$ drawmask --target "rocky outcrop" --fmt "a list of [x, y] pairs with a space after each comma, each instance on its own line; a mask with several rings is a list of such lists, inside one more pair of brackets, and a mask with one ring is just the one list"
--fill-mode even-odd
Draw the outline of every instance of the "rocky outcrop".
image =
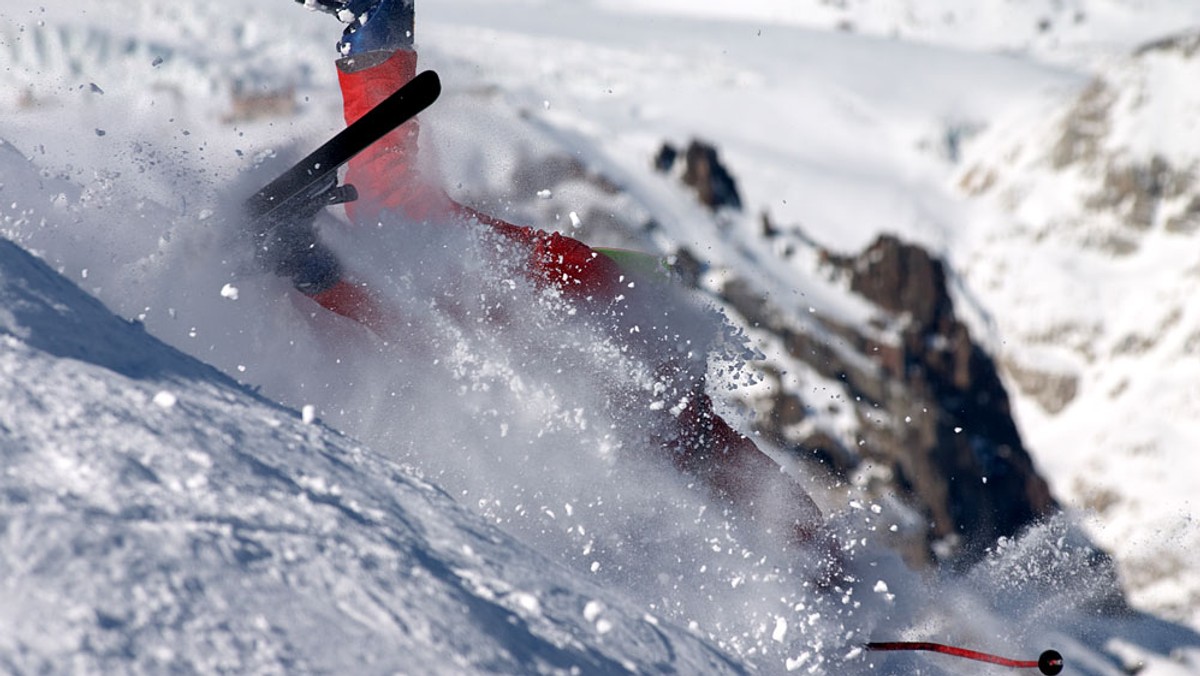
[[[780, 255], [794, 260], [803, 252], [818, 253], [825, 275], [846, 284], [848, 295], [865, 299], [878, 310], [870, 326], [848, 326], [829, 318], [777, 306], [751, 278], [739, 277], [736, 270], [722, 270], [719, 300], [746, 325], [767, 332], [791, 358], [843, 390], [836, 405], [855, 420], [853, 431], [830, 428], [823, 417], [831, 404], [814, 397], [782, 373], [764, 369], [762, 376], [773, 385], [751, 403], [758, 412], [758, 433], [828, 474], [830, 485], [854, 481], [875, 500], [903, 505], [905, 526], [892, 542], [913, 565], [969, 565], [1000, 538], [1014, 535], [1057, 508], [1045, 481], [1037, 474], [1011, 416], [1009, 400], [990, 356], [974, 342], [967, 328], [956, 316], [944, 264], [921, 248], [886, 235], [856, 256], [838, 256], [823, 250], [800, 228], [776, 224], [764, 213], [760, 232]], [[697, 198], [715, 212], [740, 205], [735, 181], [710, 145], [694, 141], [684, 153], [664, 143], [654, 165], [696, 189]], [[548, 158], [515, 172], [512, 180], [526, 191], [550, 185], [547, 175], [592, 185], [597, 206], [614, 197], [578, 161]], [[621, 213], [614, 207], [584, 211], [575, 234], [590, 242], [604, 241], [604, 232], [623, 230], [629, 241], [654, 230], [653, 224], [636, 229], [632, 218], [600, 215]], [[701, 258], [681, 247], [670, 256], [682, 282], [695, 287], [712, 278]], [[715, 213], [712, 224], [721, 228], [724, 216]]]
[[[856, 402], [861, 442], [853, 454], [830, 435], [817, 431], [793, 446], [803, 456], [844, 477], [861, 464], [881, 466], [892, 480], [872, 490], [899, 496], [928, 522], [922, 549], [909, 557], [919, 563], [938, 561], [958, 566], [973, 563], [1000, 537], [1012, 536], [1058, 508], [1045, 481], [1037, 472], [1016, 428], [995, 363], [972, 339], [965, 325], [956, 318], [943, 263], [918, 246], [884, 235], [856, 257], [826, 256], [829, 269], [846, 277], [851, 290], [880, 308], [879, 331], [870, 336], [823, 319], [824, 338], [796, 327], [744, 280], [733, 280], [724, 287], [723, 299], [748, 321], [777, 334], [789, 353], [826, 377], [844, 382]], [[780, 391], [770, 403], [770, 414], [761, 423], [763, 433], [776, 440], [787, 439], [784, 430], [804, 417], [796, 398]]]
[[[1077, 194], [1077, 198], [1064, 200], [1065, 209], [1038, 212], [1044, 223], [1030, 224], [1045, 231], [1062, 231], [1074, 237], [1080, 245], [1113, 256], [1128, 257], [1138, 252], [1146, 234], [1160, 227], [1173, 234], [1188, 234], [1200, 229], [1200, 167], [1190, 141], [1194, 136], [1187, 121], [1193, 119], [1196, 97], [1186, 87], [1170, 94], [1153, 94], [1171, 89], [1161, 82], [1191, 82], [1200, 71], [1200, 32], [1190, 32], [1157, 40], [1139, 48], [1127, 59], [1093, 78], [1060, 114], [1049, 117], [1044, 129], [1023, 132], [1009, 150], [972, 165], [964, 174], [960, 186], [972, 196], [997, 191], [1012, 211], [1040, 190], [1059, 190], [1059, 194]], [[1042, 176], [1047, 169], [1058, 179], [1054, 185], [1023, 185], [1022, 176]], [[1029, 137], [1040, 134], [1045, 138], [1029, 143]]]
[[[971, 560], [981, 553], [979, 549], [1002, 536], [1009, 536], [1057, 508], [1045, 480], [1038, 475], [1013, 420], [1008, 399], [993, 359], [972, 340], [966, 326], [956, 318], [943, 264], [921, 248], [885, 235], [849, 263], [851, 289], [886, 311], [899, 332], [898, 356], [889, 364], [881, 362], [899, 387], [889, 388], [889, 401], [882, 402], [903, 425], [866, 427], [869, 451], [891, 463], [932, 519], [932, 537], [965, 539], [967, 546], [953, 558]], [[919, 404], [922, 415], [911, 415]]]
[[669, 143], [664, 143], [654, 161], [655, 168], [664, 173], [671, 172], [682, 157], [682, 182], [696, 191], [699, 201], [713, 211], [726, 207], [741, 210], [742, 202], [735, 180], [720, 160], [718, 150], [712, 145], [700, 140], [692, 140], [682, 153]]

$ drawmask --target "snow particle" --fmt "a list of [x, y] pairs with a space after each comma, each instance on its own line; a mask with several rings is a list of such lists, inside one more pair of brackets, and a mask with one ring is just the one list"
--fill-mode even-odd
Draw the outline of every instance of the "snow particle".
[[221, 297], [234, 301], [238, 300], [239, 294], [239, 289], [235, 286], [227, 282], [222, 288], [220, 292]]
[[891, 593], [888, 586], [884, 580], [878, 580], [873, 589], [874, 592], [881, 595], [886, 601], [890, 603], [894, 601], [895, 595]]
[[785, 667], [787, 671], [794, 671], [799, 669], [810, 659], [811, 655], [809, 652], [804, 652], [794, 658], [787, 658], [785, 661]]
[[315, 423], [316, 417], [316, 406], [309, 404], [303, 406], [301, 412], [301, 418], [303, 423], [307, 425]]
[[539, 600], [533, 595], [525, 592], [514, 592], [511, 596], [512, 601], [517, 608], [524, 612], [525, 615], [540, 615], [542, 611]]
[[177, 402], [177, 397], [173, 394], [164, 390], [165, 391], [160, 391], [154, 395], [153, 400], [154, 404], [164, 409], [171, 409]]
[[605, 634], [612, 630], [613, 626], [612, 622], [601, 617], [605, 609], [604, 604], [595, 600], [591, 600], [584, 606], [583, 613], [585, 620], [594, 623], [596, 629], [599, 634]]
[[538, 198], [545, 199], [550, 199], [553, 195], [552, 191], [548, 189], [539, 190], [536, 194]]
[[772, 640], [779, 643], [784, 642], [788, 627], [786, 619], [782, 617], [777, 617], [775, 627], [772, 636]]

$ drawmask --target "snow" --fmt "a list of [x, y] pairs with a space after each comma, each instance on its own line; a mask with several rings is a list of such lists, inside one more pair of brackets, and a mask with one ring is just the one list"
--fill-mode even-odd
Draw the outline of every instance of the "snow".
[[[739, 673], [743, 669], [725, 653], [674, 625], [644, 622], [642, 609], [539, 555], [459, 505], [407, 467], [360, 447], [346, 436], [303, 424], [295, 413], [254, 396], [214, 370], [160, 344], [137, 327], [119, 320], [10, 242], [0, 242], [0, 301], [21, 311], [0, 327], [0, 381], [3, 478], [0, 484], [0, 589], [0, 665], [6, 673], [61, 671], [92, 673], [180, 671], [262, 673], [347, 671], [445, 673], [492, 671], [530, 673], [656, 671]], [[61, 341], [79, 335], [80, 320], [100, 339], [69, 347]], [[118, 351], [131, 360], [123, 364], [111, 361]]]
[[[1046, 172], [1037, 155], [1058, 112], [1101, 68], [1134, 79], [1144, 66], [1116, 62], [1140, 42], [1200, 20], [1190, 3], [1118, 0], [1009, 3], [747, 0], [743, 2], [448, 0], [420, 7], [422, 61], [442, 74], [447, 93], [422, 121], [450, 191], [465, 198], [504, 195], [517, 160], [564, 151], [624, 188], [623, 212], [656, 220], [655, 247], [685, 244], [712, 264], [710, 284], [729, 271], [748, 271], [776, 301], [861, 328], [872, 311], [822, 274], [811, 246], [786, 260], [755, 236], [760, 211], [838, 253], [855, 252], [881, 232], [895, 232], [945, 254], [963, 275], [976, 333], [1018, 364], [1080, 375], [1080, 397], [1057, 416], [1018, 395], [1018, 421], [1056, 494], [1116, 556], [1136, 605], [1192, 627], [1137, 613], [1116, 618], [1093, 612], [1107, 591], [1089, 580], [1070, 527], [1056, 520], [997, 550], [966, 578], [921, 579], [878, 543], [876, 532], [902, 518], [844, 488], [831, 520], [842, 536], [851, 581], [818, 593], [798, 558], [756, 527], [721, 513], [659, 463], [629, 455], [628, 419], [599, 400], [595, 379], [563, 377], [573, 367], [647, 383], [647, 366], [586, 326], [566, 322], [559, 299], [532, 296], [511, 273], [478, 270], [487, 241], [434, 230], [352, 231], [331, 217], [324, 234], [414, 324], [395, 345], [288, 298], [285, 282], [257, 275], [225, 209], [341, 125], [331, 56], [340, 25], [291, 2], [48, 0], [37, 7], [0, 9], [0, 232], [50, 265], [0, 242], [0, 433], [4, 472], [0, 482], [0, 667], [7, 671], [476, 672], [673, 672], [956, 673], [962, 664], [857, 650], [865, 640], [936, 639], [1021, 657], [1056, 647], [1075, 673], [1177, 674], [1200, 668], [1195, 567], [1192, 492], [1196, 369], [1183, 355], [1193, 323], [1183, 237], [1145, 236], [1138, 257], [1114, 260], [1074, 246], [1087, 235], [1051, 236], [1054, 217], [1073, 208], [1089, 177]], [[659, 142], [715, 139], [751, 208], [722, 226], [649, 164]], [[1158, 99], [1110, 138], [1132, 156], [1156, 151], [1186, 160], [1190, 102]], [[509, 218], [587, 227], [586, 189], [547, 182], [492, 206]], [[1021, 199], [1015, 227], [997, 198], [968, 201], [958, 190], [963, 168], [1009, 159], [999, 183]], [[714, 343], [725, 365], [744, 355], [710, 313], [689, 308], [672, 318], [700, 351]], [[231, 94], [293, 90], [290, 116], [238, 118]], [[764, 358], [833, 402], [842, 390], [763, 344]], [[1148, 72], [1145, 90], [1184, 90], [1193, 72], [1173, 63]], [[1085, 493], [1117, 496], [1104, 515], [1088, 510]], [[853, 435], [843, 408], [821, 422]], [[753, 377], [731, 367], [730, 387], [753, 389]], [[501, 331], [474, 319], [508, 317]]]

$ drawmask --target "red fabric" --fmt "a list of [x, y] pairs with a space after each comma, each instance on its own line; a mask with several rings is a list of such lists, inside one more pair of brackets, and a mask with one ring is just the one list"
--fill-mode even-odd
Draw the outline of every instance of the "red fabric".
[[386, 335], [388, 327], [383, 313], [365, 287], [341, 280], [332, 287], [324, 291], [308, 296], [313, 300], [326, 309], [359, 322], [381, 335]]
[[[529, 270], [539, 281], [560, 287], [567, 296], [577, 299], [615, 295], [620, 272], [614, 262], [578, 241], [558, 234], [515, 225], [478, 212], [451, 200], [440, 187], [431, 184], [422, 176], [418, 162], [419, 121], [413, 119], [390, 133], [350, 162], [346, 180], [357, 187], [360, 199], [346, 206], [348, 213], [355, 222], [377, 221], [383, 212], [389, 211], [411, 220], [443, 219], [451, 222], [473, 218], [527, 248], [529, 252]], [[353, 72], [339, 67], [339, 82], [343, 93], [344, 113], [347, 124], [355, 121], [416, 75], [416, 52], [401, 50], [379, 65]]]

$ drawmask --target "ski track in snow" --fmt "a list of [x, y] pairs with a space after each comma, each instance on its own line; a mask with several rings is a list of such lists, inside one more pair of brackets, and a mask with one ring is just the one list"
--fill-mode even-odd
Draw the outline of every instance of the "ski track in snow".
[[[5, 377], [3, 510], [0, 627], [0, 667], [13, 671], [193, 668], [202, 671], [555, 671], [579, 665], [586, 672], [727, 670], [955, 673], [960, 665], [917, 656], [861, 654], [861, 641], [940, 637], [1016, 657], [1058, 647], [1075, 673], [1107, 674], [1144, 661], [1146, 674], [1185, 673], [1200, 661], [1196, 634], [1147, 616], [1095, 621], [1089, 608], [1106, 591], [1089, 586], [1065, 525], [1051, 523], [1000, 550], [966, 579], [922, 582], [871, 541], [877, 512], [851, 506], [836, 516], [856, 579], [830, 595], [813, 594], [777, 547], [706, 506], [662, 468], [614, 457], [613, 417], [578, 383], [530, 361], [547, 353], [637, 375], [639, 366], [599, 347], [570, 349], [597, 336], [563, 333], [561, 343], [515, 332], [516, 351], [460, 317], [504, 311], [535, 325], [540, 311], [486, 287], [444, 288], [440, 277], [405, 274], [413, 264], [462, 272], [437, 249], [465, 244], [431, 232], [419, 248], [398, 233], [347, 233], [331, 218], [326, 233], [408, 311], [434, 317], [405, 351], [381, 345], [356, 327], [297, 311], [281, 282], [256, 276], [217, 204], [233, 202], [341, 125], [331, 59], [337, 25], [283, 0], [229, 11], [225, 3], [98, 0], [1, 12], [0, 230], [145, 330], [305, 415], [277, 407], [148, 338], [7, 244], [1, 250], [0, 360]], [[947, 131], [986, 125], [994, 114], [1078, 89], [1091, 52], [1147, 38], [1187, 13], [1160, 2], [1127, 23], [1128, 2], [1047, 3], [1056, 21], [1083, 7], [1093, 21], [1050, 38], [1037, 32], [1038, 3], [959, 13], [960, 30], [944, 31], [946, 3], [912, 4], [904, 14], [880, 12], [875, 3], [748, 2], [713, 10], [681, 2], [456, 2], [422, 7], [421, 56], [449, 83], [444, 99], [424, 119], [451, 191], [502, 193], [514, 157], [564, 148], [620, 182], [663, 227], [658, 244], [687, 243], [719, 266], [754, 267], [779, 296], [857, 325], [868, 317], [812, 267], [785, 264], [755, 241], [756, 212], [721, 231], [648, 164], [659, 142], [716, 139], [752, 204], [837, 250], [857, 250], [883, 228], [951, 253], [964, 244], [955, 224], [969, 212], [947, 190]], [[295, 91], [293, 116], [230, 122], [232, 89]], [[567, 192], [532, 216], [566, 222]], [[441, 293], [478, 299], [449, 309], [424, 301]], [[826, 32], [847, 19], [868, 36]], [[353, 442], [301, 418], [330, 424], [362, 441]], [[1040, 60], [993, 53], [1028, 47]], [[1016, 15], [1025, 29], [994, 31]], [[436, 424], [452, 411], [459, 425]]]

